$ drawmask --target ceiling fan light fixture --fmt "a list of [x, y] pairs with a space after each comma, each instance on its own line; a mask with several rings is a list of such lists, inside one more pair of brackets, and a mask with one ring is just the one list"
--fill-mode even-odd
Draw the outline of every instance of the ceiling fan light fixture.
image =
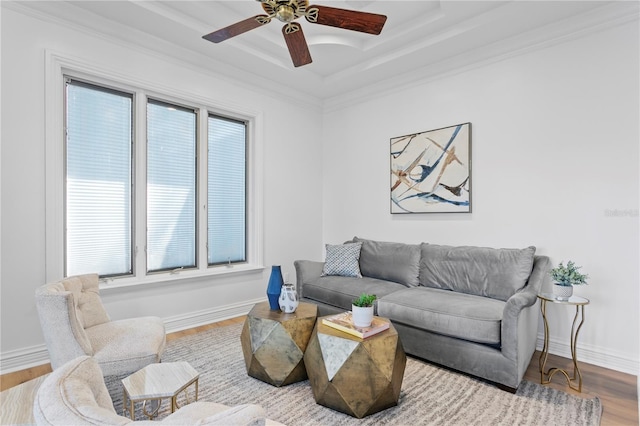
[[280, 5], [277, 9], [275, 16], [277, 19], [284, 23], [289, 23], [293, 21], [296, 17], [294, 9], [288, 5]]

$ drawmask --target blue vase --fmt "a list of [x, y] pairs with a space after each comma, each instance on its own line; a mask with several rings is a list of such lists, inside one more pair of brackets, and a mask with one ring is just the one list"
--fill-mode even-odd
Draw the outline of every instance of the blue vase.
[[267, 295], [269, 302], [271, 310], [279, 310], [279, 299], [283, 283], [283, 279], [280, 265], [273, 265], [267, 289]]

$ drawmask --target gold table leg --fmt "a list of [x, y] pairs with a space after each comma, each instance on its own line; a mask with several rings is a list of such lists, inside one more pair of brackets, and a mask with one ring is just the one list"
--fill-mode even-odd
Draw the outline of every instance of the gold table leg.
[[188, 389], [192, 384], [195, 384], [195, 396], [194, 400], [197, 401], [198, 399], [199, 381], [199, 377], [193, 381], [187, 384], [182, 391], [180, 391], [173, 396], [171, 400], [171, 413], [175, 412], [175, 410], [180, 408], [177, 402], [177, 398], [180, 393], [184, 391], [186, 404], [190, 403]]
[[[162, 398], [153, 398], [155, 399], [144, 400], [142, 406], [142, 410], [144, 415], [145, 415], [151, 420], [156, 416], [158, 415], [162, 402]], [[147, 403], [149, 402], [157, 402], [158, 405], [154, 408], [153, 407], [151, 412], [147, 411]]]
[[541, 302], [541, 312], [543, 320], [544, 331], [543, 348], [539, 359], [540, 383], [545, 385], [545, 375], [544, 371], [548, 355], [549, 345], [548, 346], [549, 335], [548, 328], [548, 324], [546, 316], [546, 300], [542, 299]]
[[[572, 325], [570, 346], [573, 365], [573, 373], [571, 377], [567, 371], [556, 367], [550, 368], [545, 372], [545, 368], [549, 349], [549, 339], [548, 324], [546, 316], [546, 300], [541, 300], [541, 309], [544, 326], [544, 338], [543, 349], [539, 359], [539, 366], [541, 377], [541, 384], [546, 384], [550, 383], [554, 374], [560, 372], [564, 375], [571, 389], [581, 392], [582, 386], [582, 377], [577, 360], [577, 341], [579, 332], [584, 322], [584, 305], [576, 305], [576, 311]], [[576, 328], [576, 326], [579, 316], [581, 320]]]

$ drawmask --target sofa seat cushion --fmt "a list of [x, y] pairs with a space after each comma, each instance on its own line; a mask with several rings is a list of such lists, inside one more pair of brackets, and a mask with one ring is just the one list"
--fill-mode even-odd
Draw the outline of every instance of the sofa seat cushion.
[[422, 287], [417, 287], [397, 291], [384, 297], [378, 301], [378, 315], [389, 318], [393, 321], [421, 329], [436, 333], [485, 344], [499, 345], [501, 340], [501, 323], [505, 302], [490, 298], [445, 290]]
[[[110, 322], [92, 327], [85, 330], [94, 351], [94, 358], [100, 366], [105, 376], [117, 374], [122, 371], [129, 371], [134, 372], [151, 363], [160, 362], [160, 356], [163, 352], [166, 344], [166, 336], [162, 319], [150, 316], [131, 319], [124, 319]], [[108, 343], [115, 340], [123, 342], [116, 346]]]
[[407, 287], [398, 283], [365, 277], [361, 278], [330, 276], [324, 276], [305, 283], [301, 291], [301, 297], [306, 299], [331, 305], [341, 309], [351, 310], [351, 304], [354, 299], [363, 293], [374, 294], [380, 298], [400, 289], [407, 289]]

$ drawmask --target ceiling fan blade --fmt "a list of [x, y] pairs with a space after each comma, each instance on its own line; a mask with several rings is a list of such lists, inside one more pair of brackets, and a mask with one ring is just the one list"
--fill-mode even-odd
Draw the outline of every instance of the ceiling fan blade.
[[204, 39], [215, 43], [219, 43], [226, 40], [261, 26], [271, 21], [268, 15], [257, 15], [256, 16], [249, 18], [203, 36]]
[[[361, 32], [377, 35], [381, 32], [387, 18], [385, 15], [376, 14], [317, 5], [307, 6], [307, 13], [306, 18], [309, 22]], [[314, 8], [318, 10], [316, 14]]]
[[297, 67], [311, 63], [312, 59], [301, 26], [297, 23], [290, 23], [283, 26], [282, 31], [293, 62], [294, 66]]

